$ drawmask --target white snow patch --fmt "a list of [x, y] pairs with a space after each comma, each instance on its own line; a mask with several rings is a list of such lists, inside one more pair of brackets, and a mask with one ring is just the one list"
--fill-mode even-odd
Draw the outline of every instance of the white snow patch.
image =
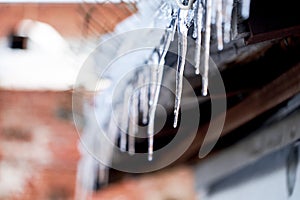
[[81, 55], [77, 56], [71, 51], [67, 43], [54, 28], [47, 24], [30, 20], [23, 20], [18, 27], [17, 34], [21, 36], [27, 36], [29, 39], [27, 49], [12, 49], [10, 48], [6, 39], [2, 39], [0, 43], [0, 87], [10, 89], [37, 90], [66, 90], [71, 89], [76, 79], [78, 71], [83, 61], [84, 56]]

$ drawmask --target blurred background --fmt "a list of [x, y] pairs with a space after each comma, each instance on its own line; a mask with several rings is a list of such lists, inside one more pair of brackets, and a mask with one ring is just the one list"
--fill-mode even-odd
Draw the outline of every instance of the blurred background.
[[[0, 199], [74, 199], [75, 194], [77, 167], [80, 156], [78, 148], [79, 136], [73, 120], [72, 107], [72, 89], [79, 70], [86, 58], [106, 35], [115, 30], [115, 26], [138, 11], [135, 3], [126, 2], [70, 1], [40, 1], [36, 2], [20, 1], [1, 1], [0, 6], [0, 136]], [[166, 182], [180, 182], [185, 179], [187, 191], [184, 195], [192, 196], [193, 189], [189, 169], [182, 168], [177, 171], [175, 177], [164, 174], [157, 179], [151, 176], [140, 182], [133, 178], [103, 191], [96, 190], [93, 199], [144, 199], [152, 192], [159, 196], [167, 195], [180, 187], [175, 185], [164, 189]], [[137, 186], [146, 191], [138, 193]], [[156, 199], [161, 197], [148, 197]]]
[[104, 4], [95, 2], [91, 3], [77, 2], [67, 3], [63, 1], [59, 2], [7, 2], [0, 3], [0, 89], [0, 144], [0, 199], [73, 199], [75, 192], [77, 163], [79, 159], [78, 143], [79, 137], [72, 118], [72, 87], [75, 81], [78, 71], [86, 57], [97, 44], [101, 35], [105, 34], [113, 30], [116, 24], [133, 14], [137, 10], [133, 4], [119, 3], [112, 3]]

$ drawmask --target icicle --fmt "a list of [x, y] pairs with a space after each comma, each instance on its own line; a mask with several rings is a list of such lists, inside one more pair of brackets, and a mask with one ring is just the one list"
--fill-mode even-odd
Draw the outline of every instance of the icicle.
[[223, 38], [222, 21], [223, 21], [222, 16], [223, 18], [222, 9], [222, 0], [217, 0], [217, 18], [216, 20], [217, 34], [218, 50], [222, 50], [223, 48]]
[[176, 31], [178, 16], [178, 12], [177, 10], [173, 8], [172, 11], [172, 18], [169, 28], [170, 31], [171, 29], [171, 41], [174, 41]]
[[174, 21], [174, 26], [172, 26], [171, 39], [171, 41], [174, 41], [176, 30], [177, 26], [177, 22], [178, 18], [176, 16], [176, 19]]
[[147, 133], [148, 137], [148, 160], [151, 161], [152, 161], [153, 157], [153, 153], [154, 133], [154, 126], [155, 116], [158, 100], [159, 95], [159, 91], [161, 84], [163, 73], [163, 67], [161, 66], [152, 66], [155, 70], [157, 74], [157, 82], [153, 82], [150, 84], [154, 86], [154, 88], [153, 102], [150, 106], [149, 113], [149, 120]]
[[151, 72], [151, 84], [149, 85], [150, 93], [149, 105], [151, 106], [153, 103], [153, 101], [155, 93], [155, 88], [153, 84], [152, 83], [156, 83], [157, 79], [157, 76], [155, 67], [154, 67], [152, 63], [150, 67]]
[[238, 36], [238, 21], [239, 19], [238, 20], [239, 16], [240, 18], [237, 7], [233, 7], [232, 13], [231, 24], [231, 35], [230, 40], [231, 40], [236, 37]]
[[109, 168], [101, 163], [99, 163], [99, 178], [98, 180], [101, 185], [107, 185], [109, 180]]
[[148, 120], [148, 113], [149, 109], [148, 100], [149, 102], [148, 93], [148, 88], [149, 78], [146, 70], [142, 71], [143, 74], [142, 75], [144, 82], [143, 80], [143, 85], [141, 85], [140, 99], [140, 103], [141, 109], [143, 115], [142, 120], [143, 124], [146, 124]]
[[[194, 20], [194, 27], [192, 36], [195, 40], [198, 36], [198, 28], [196, 20]], [[196, 46], [196, 48], [197, 48], [197, 47]]]
[[160, 57], [159, 63], [159, 67], [163, 67], [165, 63], [165, 58], [169, 49], [172, 39], [174, 35], [174, 32], [173, 31], [176, 26], [175, 24], [171, 23], [169, 27], [168, 27], [164, 36], [161, 43], [162, 44]]
[[[158, 78], [154, 81], [156, 82], [151, 82], [151, 89], [153, 89], [151, 92], [152, 103], [150, 104], [149, 113], [149, 120], [147, 133], [148, 137], [148, 160], [151, 161], [152, 161], [153, 157], [153, 147], [154, 129], [154, 124], [156, 107], [155, 98], [157, 93], [156, 90], [158, 83], [159, 79], [158, 81], [159, 76], [156, 77]], [[155, 66], [151, 66], [152, 75], [154, 70], [155, 73], [158, 73], [159, 67]], [[157, 67], [158, 69], [158, 70], [156, 69]]]
[[205, 96], [207, 95], [208, 85], [208, 81], [209, 63], [210, 46], [211, 28], [211, 15], [212, 9], [211, 11], [212, 0], [207, 0], [206, 5], [206, 23], [205, 27], [206, 27], [205, 37], [204, 50], [205, 48], [204, 61], [204, 71], [202, 77], [202, 95]]
[[143, 106], [142, 104], [144, 96], [142, 94], [142, 88], [144, 84], [145, 77], [144, 76], [143, 71], [140, 70], [137, 72], [138, 76], [137, 82], [138, 98], [138, 103], [139, 101], [138, 107], [139, 105], [138, 110], [138, 112], [143, 112]]
[[244, 19], [248, 19], [249, 18], [250, 10], [250, 6], [251, 0], [242, 0], [242, 16]]
[[216, 24], [217, 12], [217, 3], [215, 3], [219, 0], [214, 0], [214, 2], [212, 2], [211, 11], [211, 24]]
[[133, 91], [131, 100], [130, 113], [129, 131], [129, 149], [128, 151], [130, 155], [134, 155], [135, 153], [135, 136], [137, 131], [138, 121], [138, 96], [135, 91]]
[[[177, 2], [178, 7], [183, 10], [187, 10], [191, 8], [192, 6], [193, 0], [188, 0], [188, 5], [185, 4], [185, 5], [179, 1], [182, 1], [180, 0], [176, 0]], [[184, 2], [186, 2], [185, 0]]]
[[154, 124], [155, 116], [158, 100], [161, 84], [163, 73], [163, 66], [158, 66], [157, 70], [158, 75], [158, 79], [155, 86], [155, 93], [153, 101], [153, 103], [150, 107], [149, 114], [149, 121], [147, 133], [148, 135], [148, 160], [151, 161], [152, 161], [153, 157], [153, 148], [154, 130]]
[[202, 33], [202, 24], [203, 18], [202, 20], [203, 12], [203, 8], [201, 3], [200, 1], [202, 0], [198, 0], [197, 3], [197, 10], [196, 19], [194, 21], [196, 22], [194, 27], [196, 27], [197, 33], [196, 45], [195, 54], [195, 66], [196, 70], [195, 72], [196, 74], [200, 74], [200, 61], [201, 53]]
[[165, 34], [162, 39], [161, 42], [160, 46], [161, 46], [157, 52], [161, 52], [160, 55], [157, 54], [159, 58], [158, 66], [156, 66], [152, 67], [156, 70], [157, 75], [157, 79], [155, 83], [155, 89], [153, 99], [153, 101], [150, 107], [149, 113], [149, 117], [148, 132], [147, 130], [148, 136], [148, 159], [150, 162], [153, 158], [153, 149], [154, 129], [154, 123], [156, 110], [160, 92], [162, 82], [163, 72], [165, 61], [165, 57], [167, 53], [170, 46], [171, 41], [173, 40], [174, 35], [174, 31], [176, 28], [176, 24], [174, 23], [178, 20], [172, 20], [170, 25], [167, 29]]
[[[155, 49], [152, 54], [150, 60], [149, 65], [150, 63], [151, 75], [151, 83], [156, 83], [157, 81], [157, 68], [156, 70], [158, 63], [159, 65], [159, 51], [156, 49]], [[153, 103], [154, 98], [155, 94], [155, 89], [156, 89], [154, 84], [151, 84], [149, 85], [150, 89], [150, 99], [149, 104], [152, 105]]]
[[227, 43], [230, 41], [230, 37], [231, 23], [232, 14], [233, 6], [233, 0], [227, 0], [226, 2], [225, 13], [224, 30], [224, 42]]
[[194, 17], [194, 11], [195, 10], [192, 9], [188, 10], [188, 13], [185, 21], [187, 25], [187, 27], [190, 27]]
[[148, 120], [149, 120], [148, 124], [148, 128], [147, 132], [148, 136], [148, 160], [150, 161], [152, 160], [153, 150], [154, 125], [155, 111], [156, 107], [155, 103], [156, 89], [156, 85], [158, 82], [158, 71], [157, 66], [159, 63], [159, 53], [156, 48], [155, 50], [151, 56], [151, 61], [152, 61], [150, 66], [151, 78], [151, 83], [149, 86], [150, 92], [150, 96], [149, 107], [150, 105], [149, 111], [149, 115]]
[[130, 120], [128, 120], [129, 112], [129, 103], [131, 90], [131, 86], [130, 86], [125, 89], [124, 98], [123, 108], [122, 119], [122, 127], [120, 139], [120, 149], [123, 153], [124, 152], [126, 151], [127, 141], [127, 134], [128, 124]]
[[97, 176], [97, 167], [98, 163], [97, 162], [91, 155], [86, 152], [85, 153], [80, 159], [77, 171], [77, 181], [75, 198], [76, 200], [89, 199], [87, 198], [91, 195]]
[[150, 107], [149, 116], [148, 133], [148, 160], [151, 161], [152, 161], [153, 157], [153, 148], [154, 130], [154, 123], [156, 110], [159, 96], [162, 81], [163, 73], [163, 65], [160, 63], [158, 67], [157, 66], [158, 79], [155, 86], [155, 93], [153, 103]]
[[197, 16], [198, 12], [197, 14], [198, 6], [198, 1], [195, 1], [197, 2], [193, 4], [194, 19], [193, 22], [194, 25], [192, 37], [195, 39], [197, 38]]
[[92, 111], [93, 107], [89, 102], [84, 102], [83, 107], [83, 113], [87, 123], [84, 125], [83, 133], [81, 138], [81, 142], [78, 147], [81, 155], [81, 159], [79, 161], [77, 171], [77, 179], [76, 188], [75, 199], [81, 200], [82, 199], [86, 199], [90, 196], [97, 178], [99, 164], [85, 147], [84, 145], [86, 145], [91, 148], [92, 148], [91, 152], [98, 151], [102, 146], [102, 142], [101, 138], [97, 137], [97, 123], [95, 123], [94, 114]]
[[106, 137], [112, 142], [114, 142], [119, 132], [118, 125], [119, 117], [113, 115], [113, 112], [111, 112], [112, 114], [109, 120], [109, 123], [107, 131], [103, 134], [106, 134], [106, 136], [102, 137], [100, 138], [100, 142], [99, 147], [97, 147], [95, 144], [95, 148], [99, 148], [99, 153], [102, 154], [101, 157], [103, 160], [104, 164], [100, 162], [98, 162], [98, 174], [99, 172], [98, 180], [101, 185], [107, 185], [108, 183], [109, 173], [109, 169], [105, 164], [111, 163], [113, 154], [113, 148], [110, 146], [106, 144], [106, 140], [104, 137]]
[[178, 17], [178, 45], [179, 45], [178, 50], [178, 59], [177, 63], [176, 80], [176, 89], [174, 115], [175, 115], [174, 119], [174, 123], [173, 125], [175, 129], [177, 126], [179, 111], [181, 100], [182, 91], [183, 79], [183, 74], [187, 50], [187, 37], [188, 29], [186, 20], [188, 13], [188, 11], [184, 10], [179, 10]]

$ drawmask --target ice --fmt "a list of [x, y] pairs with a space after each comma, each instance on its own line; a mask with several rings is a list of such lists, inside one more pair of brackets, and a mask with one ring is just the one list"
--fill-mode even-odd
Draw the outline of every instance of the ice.
[[131, 91], [130, 87], [127, 87], [125, 91], [124, 98], [123, 108], [122, 115], [122, 120], [120, 142], [120, 149], [123, 153], [124, 152], [126, 151], [127, 141], [127, 133], [128, 127], [129, 105], [129, 100]]
[[153, 150], [153, 144], [154, 126], [154, 122], [156, 107], [155, 98], [156, 94], [156, 90], [157, 86], [159, 77], [159, 71], [158, 73], [159, 67], [158, 68], [159, 62], [159, 56], [160, 58], [159, 52], [156, 48], [152, 54], [151, 61], [151, 80], [149, 87], [150, 87], [150, 97], [149, 106], [150, 104], [149, 113], [149, 120], [147, 133], [148, 135], [148, 160], [152, 160]]
[[195, 56], [195, 64], [196, 72], [194, 73], [199, 74], [200, 72], [200, 59], [201, 55], [202, 31], [202, 25], [203, 17], [202, 19], [203, 13], [203, 7], [200, 1], [201, 0], [198, 0], [197, 3], [197, 12], [194, 22], [195, 20], [195, 24], [197, 35], [196, 43]]
[[93, 189], [97, 174], [99, 173], [97, 172], [98, 162], [87, 152], [85, 152], [85, 153], [80, 160], [78, 165], [77, 174], [77, 179], [76, 192], [75, 199], [79, 200], [84, 199], [88, 199], [88, 195], [89, 197]]
[[[162, 39], [160, 45], [159, 49], [155, 52], [159, 52], [161, 53], [157, 53], [157, 55], [159, 59], [158, 65], [152, 68], [156, 70], [157, 76], [156, 82], [154, 82], [154, 93], [152, 103], [150, 106], [149, 114], [148, 135], [149, 138], [148, 143], [148, 159], [150, 162], [153, 158], [153, 149], [154, 129], [154, 123], [156, 110], [160, 92], [162, 82], [164, 66], [165, 62], [165, 58], [172, 40], [173, 40], [174, 34], [174, 30], [177, 24], [173, 23], [177, 21], [176, 20], [172, 20], [169, 26], [166, 30], [165, 34]], [[153, 82], [150, 84], [153, 85]]]
[[144, 84], [144, 80], [145, 78], [143, 73], [141, 72], [143, 71], [138, 70], [137, 75], [137, 88], [136, 88], [138, 91], [138, 103], [139, 101], [138, 108], [138, 112], [143, 112], [143, 106], [142, 104], [144, 95], [143, 97], [142, 92], [142, 88]]
[[171, 41], [174, 41], [174, 39], [176, 31], [178, 19], [178, 12], [173, 9], [172, 12], [172, 18], [171, 23], [169, 29], [171, 29]]
[[196, 3], [195, 2], [193, 7], [194, 15], [194, 19], [193, 21], [194, 25], [193, 34], [192, 36], [195, 40], [198, 36], [198, 26], [197, 22], [198, 12], [198, 1]]
[[242, 16], [244, 19], [248, 19], [249, 18], [250, 10], [250, 6], [251, 0], [242, 0], [242, 13], [241, 11]]
[[194, 12], [195, 14], [194, 9], [190, 9], [189, 11], [188, 9], [188, 12], [185, 22], [187, 25], [187, 27], [190, 27], [192, 22], [193, 22], [194, 16]]
[[93, 189], [95, 181], [97, 180], [98, 171], [100, 163], [95, 159], [85, 147], [85, 145], [90, 146], [93, 152], [96, 145], [100, 149], [105, 147], [102, 146], [102, 140], [98, 140], [97, 133], [97, 128], [92, 124], [95, 122], [93, 116], [93, 112], [91, 112], [93, 108], [90, 103], [86, 103], [83, 105], [84, 113], [87, 122], [87, 126], [84, 127], [81, 142], [79, 145], [79, 150], [81, 154], [81, 158], [78, 164], [77, 175], [76, 195], [75, 199], [87, 199]]
[[[195, 55], [195, 73], [200, 74], [200, 64], [203, 64], [202, 87], [202, 93], [205, 97], [208, 92], [208, 82], [211, 30], [211, 25], [215, 23], [217, 38], [218, 50], [222, 50], [225, 42], [229, 42], [231, 38], [231, 22], [233, 6], [233, 0], [196, 0], [192, 7], [186, 11], [187, 6], [193, 4], [192, 0], [186, 0], [178, 6], [175, 1], [171, 0], [163, 2], [156, 2], [155, 4], [161, 4], [160, 9], [155, 10], [158, 16], [152, 15], [154, 12], [145, 13], [142, 15], [143, 19], [135, 28], [152, 24], [156, 27], [162, 27], [167, 29], [160, 42], [153, 51], [148, 60], [141, 61], [139, 65], [145, 61], [146, 64], [143, 69], [136, 72], [138, 80], [131, 79], [126, 85], [122, 102], [118, 109], [122, 112], [121, 119], [116, 119], [107, 113], [113, 113], [109, 109], [101, 114], [103, 120], [98, 120], [105, 122], [108, 126], [107, 135], [112, 142], [116, 141], [116, 135], [120, 132], [120, 150], [124, 152], [128, 149], [128, 153], [131, 155], [135, 154], [135, 137], [138, 132], [139, 113], [142, 113], [142, 120], [143, 124], [148, 124], [147, 130], [148, 140], [148, 161], [153, 160], [154, 130], [155, 115], [158, 103], [164, 72], [165, 58], [171, 43], [174, 39], [176, 28], [178, 35], [178, 53], [176, 73], [176, 88], [174, 112], [174, 129], [178, 124], [178, 119], [182, 95], [183, 83], [183, 76], [187, 51], [188, 47], [187, 38], [188, 30], [191, 24], [194, 23], [194, 29], [193, 36], [196, 40]], [[83, 152], [79, 167], [78, 176], [85, 187], [90, 189], [98, 174], [99, 182], [106, 183], [108, 179], [108, 168], [103, 164], [95, 162], [92, 157], [88, 156], [87, 152]], [[93, 129], [86, 132], [93, 132], [86, 135], [89, 144], [99, 152], [105, 160], [105, 163], [110, 163], [113, 151], [104, 145], [105, 140], [101, 139], [98, 141], [94, 140], [96, 133]], [[249, 15], [250, 0], [242, 0], [242, 16], [246, 19]], [[127, 58], [128, 62], [128, 66], [136, 65], [137, 56]], [[201, 45], [203, 45], [204, 52], [203, 61], [201, 59]], [[153, 22], [150, 16], [156, 16], [157, 21]], [[119, 70], [114, 72], [121, 76], [123, 72]], [[106, 105], [103, 100], [101, 108], [105, 109]], [[132, 19], [130, 25], [134, 25], [137, 21]], [[121, 131], [119, 131], [118, 124], [119, 120], [121, 124]], [[143, 59], [147, 59], [151, 51], [146, 55]], [[147, 1], [143, 1], [145, 5], [148, 5]], [[166, 20], [170, 26], [166, 26]], [[127, 141], [127, 131], [129, 135]], [[146, 6], [143, 10], [147, 11]], [[87, 125], [92, 127], [93, 125]]]
[[176, 0], [177, 2], [177, 6], [178, 4], [179, 8], [183, 10], [187, 10], [192, 7], [193, 0], [185, 0], [183, 1], [184, 3], [181, 2], [181, 0]]
[[99, 175], [98, 182], [103, 185], [107, 185], [109, 180], [109, 168], [106, 166], [100, 163], [99, 164]]
[[222, 23], [223, 19], [221, 18], [223, 18], [222, 9], [223, 11], [222, 6], [222, 0], [216, 0], [217, 8], [217, 15], [216, 24], [217, 34], [218, 50], [222, 50], [223, 48], [223, 35], [222, 31], [223, 33]]
[[155, 93], [153, 99], [153, 103], [150, 107], [149, 114], [149, 121], [147, 133], [148, 135], [148, 159], [150, 162], [153, 158], [153, 148], [154, 130], [154, 123], [156, 110], [159, 96], [160, 90], [163, 74], [163, 66], [159, 65], [157, 68], [157, 81], [155, 85]]
[[164, 36], [161, 42], [161, 51], [159, 63], [159, 67], [163, 67], [165, 63], [165, 58], [167, 54], [169, 48], [172, 40], [173, 40], [173, 37], [175, 33], [174, 32], [175, 27], [176, 29], [176, 25], [171, 22], [170, 26], [168, 27]]
[[149, 100], [150, 107], [153, 103], [155, 94], [155, 88], [156, 90], [155, 84], [152, 83], [157, 83], [158, 76], [157, 71], [157, 66], [159, 63], [160, 57], [158, 49], [155, 49], [152, 54], [148, 64], [150, 64], [149, 65], [151, 69], [151, 76], [150, 93], [150, 102]]
[[211, 14], [211, 24], [216, 24], [217, 12], [217, 1], [219, 0], [213, 0], [212, 4], [211, 5], [211, 11], [212, 9]]
[[202, 95], [205, 96], [207, 95], [208, 85], [208, 80], [209, 64], [210, 46], [211, 28], [211, 15], [212, 9], [211, 11], [212, 0], [207, 0], [206, 5], [206, 17], [205, 32], [204, 51], [204, 71], [202, 77]]
[[137, 132], [138, 128], [138, 96], [139, 96], [137, 91], [133, 91], [131, 99], [130, 114], [129, 131], [129, 139], [128, 143], [129, 147], [128, 151], [130, 155], [134, 155], [135, 153], [135, 136]]
[[178, 59], [177, 63], [176, 80], [176, 88], [175, 101], [174, 116], [175, 114], [173, 127], [176, 128], [177, 126], [179, 112], [181, 100], [182, 91], [183, 79], [183, 75], [187, 50], [187, 43], [188, 25], [186, 20], [188, 15], [188, 11], [180, 9], [178, 13]]
[[142, 71], [142, 80], [144, 80], [142, 85], [139, 87], [141, 87], [140, 96], [140, 108], [142, 112], [142, 120], [143, 124], [147, 124], [148, 120], [149, 104], [148, 105], [149, 100], [148, 85], [149, 81], [148, 70], [147, 68], [146, 70]]
[[[97, 137], [100, 139], [95, 139], [93, 140], [95, 151], [94, 149], [95, 154], [97, 152], [100, 154], [101, 162], [96, 161], [98, 165], [98, 171], [99, 175], [98, 178], [98, 182], [102, 185], [107, 185], [108, 183], [109, 174], [109, 170], [107, 166], [111, 163], [112, 158], [113, 154], [113, 148], [109, 145], [107, 145], [107, 138], [110, 142], [114, 143], [116, 140], [117, 136], [119, 133], [119, 122], [122, 118], [118, 116], [120, 115], [115, 114], [113, 110], [111, 112], [111, 117], [108, 123], [108, 127], [103, 134], [105, 134], [101, 137]], [[94, 137], [97, 138], [96, 134]], [[115, 108], [118, 110], [118, 107]], [[94, 133], [97, 134], [97, 132]]]
[[[106, 134], [106, 137], [112, 141], [110, 142], [114, 142], [115, 141], [115, 137], [117, 136], [119, 132], [118, 125], [118, 120], [119, 122], [118, 116], [114, 115], [110, 118], [108, 129], [105, 134]], [[106, 145], [106, 140], [104, 137], [100, 137], [100, 149], [99, 153], [101, 154], [101, 158], [105, 160], [104, 161], [107, 165], [110, 161], [111, 162], [112, 155], [113, 153], [113, 149]], [[99, 171], [98, 182], [102, 185], [107, 185], [108, 183], [109, 171], [108, 167], [100, 162], [98, 162], [98, 173]]]
[[226, 43], [230, 42], [230, 36], [231, 26], [231, 22], [233, 6], [233, 0], [226, 0], [225, 8], [224, 25], [224, 42]]

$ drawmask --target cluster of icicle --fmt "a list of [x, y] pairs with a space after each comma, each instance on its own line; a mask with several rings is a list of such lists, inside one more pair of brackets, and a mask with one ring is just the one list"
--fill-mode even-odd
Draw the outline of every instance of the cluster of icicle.
[[[134, 81], [126, 87], [122, 108], [121, 125], [122, 129], [120, 137], [120, 151], [127, 152], [131, 155], [135, 154], [135, 137], [138, 132], [139, 114], [141, 114], [142, 124], [147, 125], [148, 145], [148, 159], [150, 162], [153, 158], [154, 128], [155, 115], [159, 97], [163, 76], [165, 61], [166, 56], [171, 43], [174, 39], [176, 32], [178, 36], [178, 56], [176, 74], [176, 88], [174, 114], [174, 128], [177, 127], [179, 112], [181, 101], [183, 82], [183, 76], [188, 45], [187, 41], [189, 28], [193, 25], [194, 28], [192, 37], [195, 39], [196, 46], [194, 58], [195, 60], [195, 72], [198, 76], [202, 70], [202, 93], [205, 97], [208, 92], [209, 56], [210, 49], [211, 27], [212, 25], [216, 26], [217, 44], [218, 50], [222, 50], [224, 43], [228, 43], [231, 39], [231, 21], [234, 4], [234, 0], [186, 0], [181, 2], [174, 0], [165, 0], [160, 9], [161, 15], [169, 15], [170, 21], [158, 46], [153, 51], [146, 63], [147, 69], [137, 72], [136, 76], [138, 81]], [[249, 14], [250, 0], [240, 0], [242, 3], [242, 14], [244, 18], [248, 18]], [[113, 123], [109, 123], [113, 125], [109, 128], [109, 132], [116, 136], [120, 131]], [[103, 182], [107, 176], [107, 169], [101, 165], [100, 170], [105, 174], [100, 182]], [[94, 159], [90, 157], [91, 169], [97, 170], [96, 164]], [[199, 55], [204, 51], [204, 56]], [[203, 51], [200, 50], [203, 46]]]
[[[129, 125], [125, 125], [125, 129], [128, 128], [129, 137], [128, 146], [128, 151], [131, 155], [135, 153], [135, 144], [134, 137], [137, 133], [138, 115], [140, 110], [143, 116], [142, 120], [144, 124], [148, 124], [148, 160], [151, 161], [153, 157], [154, 119], [162, 81], [165, 58], [171, 42], [173, 41], [176, 30], [178, 35], [178, 56], [176, 76], [176, 87], [174, 115], [174, 128], [177, 127], [178, 118], [182, 93], [183, 79], [183, 75], [187, 50], [188, 46], [187, 41], [189, 28], [194, 24], [193, 36], [196, 44], [195, 57], [195, 74], [200, 75], [200, 66], [203, 66], [202, 83], [202, 92], [203, 96], [207, 96], [208, 90], [209, 56], [210, 48], [211, 26], [216, 25], [218, 50], [223, 50], [223, 43], [228, 43], [231, 39], [231, 24], [232, 12], [234, 5], [234, 0], [197, 0], [194, 2], [185, 1], [174, 4], [174, 1], [167, 1], [160, 8], [166, 12], [171, 14], [171, 21], [165, 32], [159, 46], [155, 48], [147, 63], [151, 67], [150, 84], [148, 87], [139, 87], [141, 88], [138, 94], [134, 94], [131, 99], [129, 104], [125, 103], [123, 112], [124, 116], [123, 121]], [[138, 85], [146, 85], [149, 81], [149, 74], [145, 73], [146, 69], [138, 75]], [[249, 10], [250, 0], [244, 0], [242, 14], [245, 19], [249, 16]], [[127, 142], [126, 131], [121, 134], [121, 151], [126, 151]], [[204, 50], [203, 62], [200, 60], [201, 54], [201, 46]], [[129, 121], [128, 118], [128, 105], [130, 105], [129, 112]], [[131, 85], [132, 89], [136, 86]]]
[[[174, 13], [173, 18], [169, 26], [166, 30], [162, 38], [158, 47], [154, 49], [150, 57], [146, 62], [146, 65], [148, 65], [150, 70], [144, 70], [138, 73], [138, 80], [136, 84], [132, 84], [125, 92], [125, 101], [130, 103], [124, 103], [123, 112], [124, 116], [122, 120], [124, 123], [123, 128], [128, 131], [129, 138], [128, 141], [128, 151], [132, 156], [135, 152], [135, 143], [134, 139], [137, 132], [138, 121], [139, 117], [139, 113], [142, 113], [142, 121], [144, 125], [148, 125], [148, 160], [151, 161], [153, 157], [153, 147], [154, 127], [154, 123], [155, 115], [159, 97], [162, 80], [166, 54], [167, 54], [171, 41], [173, 41], [176, 29], [176, 18]], [[120, 147], [121, 151], [125, 152], [126, 150], [127, 142], [126, 131], [122, 131], [120, 139]], [[138, 86], [138, 92], [132, 93], [132, 90]], [[128, 94], [133, 94], [129, 100]], [[129, 112], [128, 109], [128, 105], [130, 105]]]

